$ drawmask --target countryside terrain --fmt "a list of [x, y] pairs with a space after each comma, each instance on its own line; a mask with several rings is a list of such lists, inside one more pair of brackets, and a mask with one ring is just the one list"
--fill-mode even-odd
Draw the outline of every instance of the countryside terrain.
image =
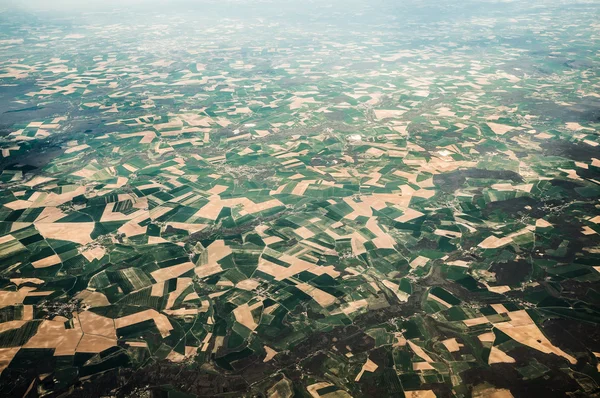
[[600, 4], [596, 1], [425, 1], [267, 3], [263, 2], [174, 2], [171, 6], [146, 4], [88, 11], [3, 9], [0, 17], [0, 397], [411, 397], [600, 397]]

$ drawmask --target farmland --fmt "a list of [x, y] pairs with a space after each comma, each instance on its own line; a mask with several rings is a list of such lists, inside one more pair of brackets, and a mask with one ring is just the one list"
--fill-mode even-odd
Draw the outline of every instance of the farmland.
[[310, 9], [238, 2], [178, 4], [172, 8], [128, 7], [103, 12], [69, 13], [6, 10], [0, 13], [0, 396], [129, 397], [257, 396], [274, 397], [457, 397], [600, 396], [600, 6], [597, 2], [443, 1], [413, 2], [310, 3]]

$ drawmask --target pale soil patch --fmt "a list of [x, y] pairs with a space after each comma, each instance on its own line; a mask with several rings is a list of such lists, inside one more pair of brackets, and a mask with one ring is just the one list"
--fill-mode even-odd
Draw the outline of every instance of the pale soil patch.
[[556, 355], [561, 356], [568, 360], [572, 365], [578, 361], [573, 357], [551, 343], [543, 334], [524, 309], [519, 311], [509, 312], [511, 321], [507, 322], [496, 323], [495, 326], [500, 330], [516, 341], [537, 350], [548, 354], [552, 353]]
[[374, 110], [375, 116], [377, 119], [381, 120], [389, 118], [398, 118], [403, 115], [406, 111], [404, 110]]
[[137, 168], [131, 165], [127, 164], [123, 164], [123, 167], [129, 171], [132, 172], [134, 172], [138, 170]]
[[54, 356], [71, 356], [75, 354], [77, 346], [83, 335], [78, 322], [75, 317], [73, 321], [75, 327], [71, 329], [66, 329], [64, 321], [58, 320], [43, 320], [38, 329], [35, 335], [30, 338], [23, 348], [44, 348], [55, 349]]
[[382, 281], [382, 284], [389, 289], [395, 294], [399, 301], [404, 302], [408, 300], [409, 296], [408, 294], [400, 290], [399, 289], [399, 285], [392, 282], [386, 279]]
[[35, 226], [39, 233], [46, 238], [69, 241], [83, 245], [85, 245], [92, 242], [91, 234], [94, 230], [95, 224], [94, 222], [85, 222], [83, 223], [36, 223]]
[[0, 333], [2, 333], [6, 331], [16, 329], [21, 327], [27, 323], [27, 320], [23, 319], [24, 320], [16, 320], [0, 323]]
[[128, 178], [119, 176], [117, 179], [117, 181], [116, 183], [108, 184], [104, 187], [103, 192], [109, 192], [110, 190], [120, 188], [124, 186], [129, 180]]
[[195, 264], [191, 262], [186, 262], [181, 264], [159, 269], [150, 273], [153, 278], [156, 282], [161, 282], [176, 278], [185, 273], [195, 268]]
[[224, 342], [225, 336], [216, 336], [214, 342], [213, 350], [212, 351], [213, 353], [217, 353], [219, 350], [224, 344]]
[[442, 299], [432, 294], [428, 294], [427, 298], [430, 299], [431, 299], [439, 303], [443, 306], [447, 308], [451, 308], [453, 306]]
[[375, 372], [378, 367], [378, 365], [368, 358], [365, 364], [363, 365], [361, 370], [357, 376], [356, 375], [355, 382], [361, 381], [360, 380], [365, 371], [371, 372]]
[[336, 302], [336, 297], [307, 283], [300, 283], [296, 285], [296, 289], [297, 288], [313, 298], [318, 304], [324, 308], [328, 307]]
[[302, 107], [307, 104], [317, 104], [320, 103], [313, 98], [311, 97], [306, 98], [300, 97], [296, 97], [294, 96], [289, 106], [290, 110], [293, 110], [298, 109]]
[[338, 253], [334, 250], [328, 248], [324, 246], [309, 240], [303, 240], [299, 242], [304, 246], [306, 246], [317, 251], [326, 254], [335, 255]]
[[207, 192], [211, 193], [213, 195], [218, 195], [224, 192], [229, 188], [228, 186], [220, 185], [216, 185], [209, 190]]
[[108, 306], [110, 303], [107, 298], [103, 293], [99, 292], [91, 291], [86, 289], [77, 294], [75, 298], [82, 299], [83, 303], [91, 307], [91, 308], [96, 307]]
[[482, 384], [484, 385], [475, 386], [472, 393], [474, 398], [513, 398], [512, 393], [507, 389], [497, 389], [493, 386], [489, 386], [489, 384]]
[[467, 268], [469, 268], [469, 263], [465, 261], [461, 260], [453, 260], [455, 261], [450, 261], [446, 263], [448, 265], [460, 267]]
[[128, 341], [126, 344], [132, 347], [143, 348], [148, 348], [148, 346], [147, 342]]
[[[192, 292], [187, 295], [186, 296], [183, 301], [185, 302], [199, 299], [200, 298], [198, 294], [196, 292]], [[204, 305], [205, 303], [203, 300], [202, 304]]]
[[207, 255], [206, 262], [196, 267], [195, 270], [196, 275], [200, 277], [204, 277], [212, 275], [221, 272], [222, 270], [221, 266], [217, 262], [232, 253], [232, 249], [224, 244], [226, 243], [222, 240], [216, 240], [207, 247]]
[[283, 206], [283, 203], [276, 199], [273, 199], [268, 201], [259, 203], [255, 203], [250, 201], [250, 204], [244, 206], [244, 208], [248, 213], [252, 214], [266, 210], [275, 207], [279, 206]]
[[381, 174], [377, 172], [374, 172], [370, 174], [371, 179], [369, 180], [364, 182], [364, 185], [367, 185], [379, 187], [384, 187], [384, 185], [378, 183], [379, 179], [383, 176]]
[[396, 338], [396, 342], [391, 346], [396, 347], [402, 347], [406, 346], [407, 342], [402, 333], [403, 332], [395, 332], [394, 335], [395, 340]]
[[418, 257], [411, 261], [409, 265], [410, 265], [411, 268], [415, 268], [424, 266], [425, 265], [429, 262], [429, 258], [421, 256], [418, 256]]
[[479, 325], [487, 323], [489, 323], [489, 320], [484, 316], [481, 317], [468, 319], [467, 320], [463, 320], [463, 323], [468, 327], [476, 326]]
[[296, 229], [295, 228], [294, 233], [295, 233], [301, 237], [301, 238], [306, 239], [313, 237], [315, 234], [307, 228], [305, 227], [301, 227]]
[[434, 362], [432, 358], [419, 346], [415, 344], [409, 340], [407, 342], [409, 346], [415, 354], [425, 361], [428, 362]]
[[3, 206], [4, 206], [12, 210], [21, 210], [26, 209], [32, 206], [32, 203], [28, 201], [24, 200], [15, 200], [15, 201], [3, 204]]
[[129, 221], [123, 225], [118, 229], [118, 232], [123, 234], [128, 237], [131, 237], [146, 234], [147, 230], [147, 226], [141, 226], [137, 223], [133, 221]]
[[262, 306], [262, 302], [258, 302], [250, 306], [246, 303], [237, 307], [233, 310], [234, 316], [236, 321], [251, 330], [254, 331], [258, 326], [252, 315], [253, 310]]
[[34, 222], [37, 223], [53, 223], [68, 215], [56, 207], [45, 207], [41, 213], [38, 216]]
[[179, 117], [190, 126], [199, 127], [210, 127], [214, 122], [211, 117], [201, 115], [191, 114], [180, 114]]
[[405, 397], [408, 398], [436, 398], [436, 397], [435, 393], [431, 390], [415, 390], [411, 391], [404, 391]]
[[61, 258], [57, 255], [53, 255], [37, 261], [32, 262], [33, 267], [37, 269], [50, 267], [61, 263]]
[[372, 240], [373, 244], [378, 248], [394, 249], [395, 241], [391, 236], [381, 229], [377, 223], [375, 218], [371, 218], [367, 221], [366, 226], [372, 233], [376, 235], [376, 238]]
[[527, 233], [531, 233], [535, 227], [531, 226], [528, 226], [521, 230], [508, 235], [505, 237], [499, 238], [495, 236], [490, 236], [481, 242], [478, 246], [485, 249], [493, 249], [501, 247], [511, 243], [514, 240], [512, 239]]
[[180, 308], [175, 310], [166, 309], [162, 311], [170, 316], [179, 317], [194, 316], [201, 312], [207, 312], [205, 311], [201, 311], [200, 309], [196, 308], [190, 308], [188, 309], [184, 308]]
[[436, 369], [429, 363], [427, 362], [415, 362], [411, 365], [413, 365], [413, 370], [415, 371], [434, 370]]
[[338, 390], [332, 393], [327, 394], [323, 396], [319, 395], [317, 391], [326, 387], [333, 386], [333, 384], [326, 382], [318, 382], [307, 387], [307, 390], [311, 396], [311, 397], [316, 398], [324, 397], [325, 398], [352, 398], [352, 396], [343, 390]]
[[446, 348], [450, 352], [456, 352], [460, 350], [460, 349], [463, 345], [458, 343], [456, 339], [457, 338], [452, 338], [442, 341], [442, 342]]
[[225, 139], [226, 142], [231, 142], [243, 140], [251, 138], [253, 136], [249, 133], [245, 133], [247, 134], [242, 134]]
[[516, 191], [527, 192], [529, 193], [533, 187], [534, 183], [527, 184], [523, 184], [514, 186], [508, 183], [499, 183], [491, 185], [492, 189], [499, 191]]
[[186, 356], [179, 353], [173, 350], [167, 355], [166, 359], [172, 362], [176, 363], [180, 363], [186, 360]]
[[180, 229], [183, 230], [188, 231], [188, 233], [192, 234], [200, 231], [207, 227], [207, 224], [184, 223], [181, 222], [168, 222], [166, 225], [176, 229]]
[[236, 286], [237, 288], [248, 291], [252, 291], [254, 290], [258, 287], [260, 283], [258, 280], [252, 279], [246, 279], [237, 283]]
[[43, 194], [35, 200], [33, 207], [46, 207], [59, 206], [70, 201], [77, 196], [85, 194], [86, 190], [85, 186], [81, 186], [71, 191], [59, 194], [52, 192], [48, 194]]
[[495, 340], [495, 334], [492, 332], [489, 332], [478, 335], [478, 339], [482, 342], [489, 342], [493, 343]]
[[76, 153], [74, 152], [79, 152], [88, 148], [90, 148], [90, 146], [86, 144], [82, 144], [80, 145], [75, 146], [68, 148], [69, 149], [65, 150], [65, 154]]
[[116, 329], [118, 329], [135, 324], [148, 320], [153, 320], [162, 337], [165, 338], [169, 336], [170, 332], [173, 328], [168, 318], [164, 315], [159, 313], [154, 309], [150, 309], [138, 313], [126, 316], [121, 318], [115, 319], [115, 325]]
[[44, 283], [44, 280], [37, 278], [11, 278], [10, 281], [11, 282], [18, 286], [22, 284], [29, 283], [38, 285]]
[[165, 282], [158, 282], [160, 283], [153, 284], [151, 288], [151, 296], [154, 297], [162, 297], [164, 293]]
[[268, 246], [278, 242], [282, 241], [283, 239], [277, 236], [268, 236], [270, 237], [263, 238], [263, 242]]
[[595, 216], [597, 217], [594, 217], [590, 219], [588, 220], [593, 223], [598, 224], [600, 223], [600, 216]]
[[565, 125], [566, 128], [572, 131], [579, 131], [584, 129], [588, 129], [592, 130], [594, 129], [587, 128], [576, 122], [569, 122], [565, 123]]
[[40, 176], [35, 176], [34, 178], [27, 182], [22, 184], [23, 185], [31, 188], [37, 185], [40, 185], [57, 179], [55, 178]]
[[216, 220], [219, 214], [224, 207], [220, 200], [213, 199], [194, 214], [194, 216], [208, 219], [212, 220]]
[[462, 233], [461, 232], [446, 230], [440, 229], [436, 229], [434, 232], [435, 235], [451, 238], [458, 238], [462, 237]]
[[486, 284], [487, 287], [489, 291], [499, 294], [503, 294], [511, 290], [509, 286], [505, 285], [501, 286], [490, 286]]
[[491, 122], [487, 122], [487, 124], [494, 133], [498, 135], [503, 135], [508, 132], [514, 129], [516, 127], [495, 123]]
[[111, 338], [89, 334], [84, 334], [81, 339], [76, 349], [77, 352], [88, 353], [98, 353], [117, 345], [117, 342], [116, 338]]
[[536, 135], [535, 136], [536, 138], [543, 139], [548, 139], [553, 138], [553, 135], [543, 132]]
[[489, 357], [488, 364], [501, 363], [514, 363], [516, 362], [514, 358], [510, 357], [510, 356], [494, 346], [491, 350]]
[[192, 284], [192, 278], [178, 278], [175, 290], [169, 293], [168, 300], [167, 299], [166, 309], [172, 309], [177, 299], [184, 291], [186, 289]]
[[147, 144], [152, 142], [157, 136], [155, 132], [153, 131], [142, 131], [144, 132], [135, 133], [119, 134], [118, 137], [120, 138], [141, 137], [143, 138], [139, 141], [139, 144]]
[[105, 255], [106, 254], [106, 250], [103, 246], [99, 246], [87, 250], [82, 252], [81, 254], [90, 262], [94, 260], [98, 260], [102, 259]]
[[547, 221], [543, 219], [537, 219], [535, 224], [536, 228], [544, 228], [553, 227], [553, 225]]
[[365, 299], [360, 299], [362, 300], [358, 300], [346, 303], [346, 304], [343, 309], [342, 307], [342, 312], [347, 315], [349, 315], [364, 308], [368, 308], [368, 301]]
[[335, 271], [333, 266], [320, 266], [290, 255], [285, 254], [279, 259], [291, 265], [288, 267], [284, 267], [266, 260], [261, 256], [258, 267], [259, 270], [275, 277], [275, 279], [279, 281], [287, 278], [304, 271], [308, 271], [316, 275], [321, 275], [326, 273], [335, 278], [339, 277], [339, 272]]
[[113, 319], [98, 315], [90, 311], [85, 311], [78, 314], [79, 323], [83, 332], [86, 333], [116, 340], [115, 324]]
[[278, 352], [271, 348], [265, 345], [264, 348], [266, 352], [266, 355], [263, 361], [264, 362], [269, 362], [272, 358], [276, 357], [275, 356]]
[[11, 235], [9, 234], [2, 237], [0, 237], [0, 244], [5, 244], [3, 243], [9, 242], [15, 240], [15, 238]]
[[20, 347], [12, 347], [10, 348], [0, 348], [0, 373], [9, 366], [10, 363], [20, 349]]
[[491, 304], [491, 307], [499, 314], [506, 313], [510, 312], [503, 306], [505, 305], [499, 304]]
[[582, 229], [581, 233], [584, 235], [590, 235], [597, 234], [597, 232], [590, 227], [588, 226], [584, 226]]
[[301, 196], [304, 194], [309, 187], [311, 182], [309, 181], [301, 181], [295, 186], [291, 193], [291, 194]]
[[353, 212], [345, 216], [345, 218], [354, 219], [359, 216], [371, 217], [373, 215], [372, 208], [376, 210], [381, 210], [387, 206], [387, 203], [398, 205], [404, 208], [408, 208], [412, 196], [407, 196], [403, 194], [374, 194], [366, 196], [359, 196], [360, 202], [356, 202], [353, 198], [344, 198], [344, 200], [353, 210]]

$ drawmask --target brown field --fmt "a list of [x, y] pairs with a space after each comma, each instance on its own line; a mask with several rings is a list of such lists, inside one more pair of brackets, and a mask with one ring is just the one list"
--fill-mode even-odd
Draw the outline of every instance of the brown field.
[[115, 325], [116, 329], [117, 329], [135, 324], [148, 320], [153, 320], [162, 337], [165, 338], [169, 336], [170, 332], [173, 328], [170, 322], [166, 316], [157, 312], [157, 311], [153, 309], [149, 309], [141, 312], [126, 316], [121, 318], [115, 319]]
[[361, 370], [357, 376], [356, 375], [355, 382], [361, 381], [360, 380], [362, 376], [365, 371], [372, 372], [374, 372], [378, 367], [378, 365], [368, 358], [365, 364], [363, 365]]
[[296, 285], [296, 289], [297, 288], [313, 298], [321, 307], [325, 308], [335, 303], [337, 299], [336, 297], [324, 291], [312, 286], [307, 283], [300, 283]]
[[152, 277], [157, 283], [165, 281], [176, 278], [185, 273], [195, 268], [195, 264], [191, 262], [186, 262], [181, 264], [159, 269], [150, 273]]
[[77, 352], [86, 353], [98, 353], [117, 345], [117, 340], [101, 336], [98, 336], [90, 334], [84, 334], [81, 339], [76, 349]]
[[511, 357], [496, 347], [492, 347], [491, 350], [489, 357], [488, 364], [501, 363], [516, 363], [515, 359]]
[[551, 343], [542, 333], [525, 310], [521, 310], [508, 313], [512, 321], [497, 323], [494, 325], [500, 330], [516, 341], [537, 350], [548, 354], [552, 353], [556, 355], [561, 356], [566, 359], [572, 364], [578, 363], [576, 359]]
[[264, 359], [263, 358], [263, 362], [268, 362], [278, 354], [278, 352], [271, 348], [265, 345], [264, 348], [266, 352], [266, 355]]
[[207, 247], [207, 260], [204, 264], [196, 266], [195, 271], [196, 275], [200, 277], [204, 277], [209, 276], [222, 271], [221, 267], [218, 263], [218, 261], [231, 254], [232, 252], [230, 248], [226, 246], [223, 240], [216, 240]]
[[85, 245], [92, 242], [91, 234], [95, 227], [95, 223], [91, 222], [75, 223], [47, 223], [42, 222], [34, 224], [39, 233], [46, 238], [69, 241], [83, 245]]
[[32, 262], [33, 267], [37, 269], [50, 267], [61, 263], [61, 260], [59, 256], [55, 254], [55, 255], [50, 256], [40, 260]]
[[404, 393], [406, 398], [436, 398], [436, 397], [435, 393], [431, 390], [415, 390], [411, 391], [405, 391]]
[[428, 362], [434, 362], [432, 358], [419, 346], [415, 344], [409, 340], [407, 342], [409, 346], [415, 354], [425, 361]]
[[233, 310], [234, 316], [236, 321], [251, 330], [255, 330], [258, 326], [252, 315], [253, 310], [262, 306], [262, 302], [258, 302], [251, 306], [250, 307], [247, 303], [239, 306]]
[[460, 350], [460, 347], [462, 347], [462, 344], [458, 343], [456, 339], [457, 338], [453, 338], [442, 341], [442, 342], [447, 349], [451, 352], [456, 352]]
[[90, 263], [94, 260], [98, 260], [102, 259], [105, 255], [107, 250], [103, 247], [99, 246], [84, 251], [81, 253]]
[[0, 348], [0, 373], [5, 369], [6, 369], [14, 357], [20, 349], [20, 347], [13, 347], [9, 348]]
[[84, 304], [85, 304], [91, 307], [98, 307], [110, 305], [110, 303], [107, 298], [103, 293], [91, 291], [86, 289], [80, 292], [76, 297], [82, 300]]

